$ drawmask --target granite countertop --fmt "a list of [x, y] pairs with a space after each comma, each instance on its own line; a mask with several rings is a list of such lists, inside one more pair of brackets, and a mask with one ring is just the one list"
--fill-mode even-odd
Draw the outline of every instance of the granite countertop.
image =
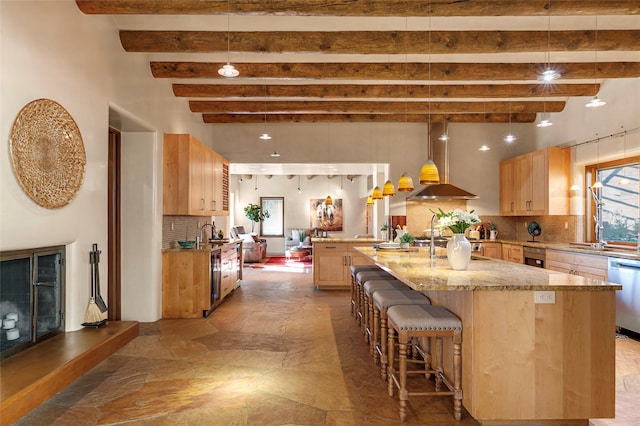
[[478, 291], [485, 290], [502, 291], [506, 290], [523, 291], [540, 290], [563, 291], [601, 291], [622, 290], [622, 285], [612, 284], [605, 281], [557, 272], [545, 269], [477, 256], [473, 256], [467, 271], [455, 271], [451, 269], [446, 258], [446, 250], [438, 247], [435, 258], [430, 257], [428, 248], [412, 248], [407, 251], [374, 249], [370, 247], [362, 246], [354, 249], [373, 260], [378, 265], [389, 272], [415, 290], [422, 291], [445, 291], [458, 290]]
[[207, 243], [200, 246], [200, 248], [196, 248], [195, 245], [191, 248], [183, 248], [179, 246], [175, 247], [162, 249], [162, 252], [210, 252], [214, 251], [221, 250], [223, 246], [231, 244], [236, 244], [242, 241], [238, 239], [239, 240], [223, 240], [221, 241], [211, 240]]
[[382, 242], [385, 240], [374, 238], [336, 238], [328, 237], [326, 238], [314, 237], [310, 239], [312, 243], [360, 243], [367, 244], [372, 243], [370, 244]]
[[633, 259], [640, 259], [640, 252], [635, 249], [636, 248], [630, 249], [620, 248], [620, 246], [610, 246], [603, 249], [595, 249], [590, 247], [588, 243], [555, 243], [540, 241], [533, 242], [529, 241], [503, 240], [488, 240], [469, 240], [473, 243], [486, 243], [495, 242], [509, 244], [517, 244], [525, 246], [574, 252], [585, 254], [591, 254], [609, 257], [613, 257]]

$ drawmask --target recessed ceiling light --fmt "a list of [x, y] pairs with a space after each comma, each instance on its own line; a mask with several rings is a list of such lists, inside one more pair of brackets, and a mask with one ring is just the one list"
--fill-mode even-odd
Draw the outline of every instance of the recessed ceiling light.
[[553, 81], [561, 77], [560, 72], [559, 74], [556, 70], [550, 69], [548, 69], [543, 72], [542, 71], [541, 77], [543, 81], [548, 83]]

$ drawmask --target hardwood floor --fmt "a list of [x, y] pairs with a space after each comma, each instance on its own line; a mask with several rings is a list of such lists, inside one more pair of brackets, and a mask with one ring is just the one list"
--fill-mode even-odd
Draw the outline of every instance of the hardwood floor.
[[[313, 288], [311, 271], [283, 272], [260, 269], [246, 269], [242, 286], [207, 319], [169, 320], [140, 324], [140, 335], [134, 340], [17, 422], [16, 425], [97, 425], [120, 424], [153, 425], [175, 424], [194, 425], [388, 425], [399, 424], [397, 399], [388, 396], [360, 332], [350, 314], [349, 291], [318, 291]], [[629, 339], [617, 339], [617, 414], [615, 420], [593, 420], [593, 426], [638, 425], [640, 421], [635, 409], [640, 398], [640, 342]], [[478, 425], [465, 411], [461, 422], [453, 420], [451, 399], [447, 396], [411, 400], [407, 425]]]

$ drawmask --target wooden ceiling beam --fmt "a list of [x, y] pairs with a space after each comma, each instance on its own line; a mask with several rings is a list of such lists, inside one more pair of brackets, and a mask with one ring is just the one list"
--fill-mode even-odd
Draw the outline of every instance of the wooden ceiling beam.
[[522, 31], [342, 31], [335, 32], [319, 31], [273, 31], [251, 32], [203, 31], [160, 31], [120, 30], [120, 37], [123, 48], [128, 52], [175, 52], [202, 53], [230, 51], [237, 52], [284, 53], [354, 54], [471, 54], [576, 51], [633, 51], [640, 50], [640, 30], [597, 30], [597, 44], [594, 30]]
[[[86, 14], [228, 14], [303, 16], [317, 15], [322, 16], [545, 16], [549, 14], [547, 1], [515, 0], [485, 0], [463, 1], [439, 0], [380, 0], [328, 2], [324, 0], [248, 0], [244, 1], [210, 0], [76, 0], [79, 9]], [[576, 15], [631, 15], [640, 14], [640, 3], [635, 0], [602, 0], [596, 1], [554, 0], [551, 12], [553, 16]]]
[[505, 84], [450, 85], [378, 84], [319, 84], [297, 85], [273, 85], [227, 84], [173, 84], [174, 95], [178, 97], [249, 98], [271, 98], [275, 97], [304, 98], [456, 98], [497, 98], [520, 97], [536, 97], [553, 96], [557, 97], [574, 96], [594, 96], [598, 93], [599, 85], [589, 84]]
[[392, 102], [370, 101], [271, 101], [267, 102], [259, 101], [193, 101], [189, 102], [190, 111], [198, 113], [250, 113], [254, 114], [311, 113], [321, 114], [328, 113], [368, 114], [373, 113], [383, 114], [412, 113], [425, 113], [429, 111], [439, 113], [507, 113], [512, 112], [516, 113], [559, 112], [564, 109], [565, 101], [544, 101], [484, 102]]
[[[302, 123], [325, 122], [364, 122], [373, 123], [377, 122], [414, 123], [427, 123], [429, 119], [429, 114], [279, 114], [275, 115], [267, 115], [267, 123]], [[462, 113], [460, 114], [431, 114], [431, 122], [436, 123], [446, 122], [451, 123], [509, 123], [509, 113]], [[203, 114], [203, 123], [214, 124], [240, 124], [265, 123], [264, 114]], [[511, 117], [511, 123], [533, 123], [536, 119], [536, 113], [513, 113]]]
[[[428, 63], [259, 63], [233, 63], [243, 79], [299, 79], [392, 80], [457, 81], [490, 80], [498, 81], [525, 80], [537, 80], [547, 64], [539, 63], [431, 63], [430, 68]], [[562, 80], [604, 78], [640, 78], [640, 62], [598, 62], [597, 65], [591, 62], [584, 63], [554, 63], [553, 67], [562, 74]], [[152, 61], [150, 65], [152, 75], [157, 78], [206, 78], [225, 79], [219, 76], [218, 70], [223, 63], [199, 62], [164, 62]]]

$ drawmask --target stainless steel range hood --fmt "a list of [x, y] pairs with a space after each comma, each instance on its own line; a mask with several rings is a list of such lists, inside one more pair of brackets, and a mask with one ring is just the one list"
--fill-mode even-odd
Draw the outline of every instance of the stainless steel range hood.
[[[438, 168], [443, 183], [430, 185], [426, 186], [407, 197], [407, 200], [432, 200], [436, 199], [445, 200], [457, 200], [462, 199], [466, 200], [479, 198], [478, 196], [453, 185], [448, 183], [448, 171], [449, 167], [448, 148], [448, 141], [443, 144], [436, 144], [435, 147], [437, 147], [433, 160]], [[434, 146], [434, 135], [439, 134], [441, 129], [430, 132], [429, 143], [430, 145], [429, 150], [431, 153]], [[441, 130], [446, 131], [446, 123]]]
[[451, 184], [444, 183], [442, 184], [438, 184], [430, 185], [410, 195], [406, 200], [454, 199], [475, 199], [479, 196], [468, 192]]

